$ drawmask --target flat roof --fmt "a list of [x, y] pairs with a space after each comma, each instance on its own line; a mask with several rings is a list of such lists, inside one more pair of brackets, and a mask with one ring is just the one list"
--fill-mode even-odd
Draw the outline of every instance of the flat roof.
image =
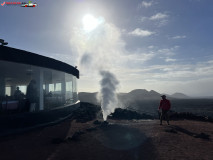
[[48, 68], [64, 72], [71, 74], [79, 78], [79, 70], [72, 66], [60, 61], [45, 56], [39, 55], [38, 54], [22, 50], [4, 46], [0, 46], [0, 60], [8, 61], [13, 62], [25, 64], [34, 65], [36, 66]]

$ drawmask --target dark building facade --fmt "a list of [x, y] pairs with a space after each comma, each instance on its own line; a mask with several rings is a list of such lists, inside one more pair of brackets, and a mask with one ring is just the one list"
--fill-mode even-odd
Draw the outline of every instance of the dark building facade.
[[29, 112], [36, 112], [48, 110], [52, 110], [60, 108], [65, 108], [72, 105], [76, 104], [78, 100], [77, 87], [77, 80], [79, 77], [79, 71], [74, 67], [60, 61], [50, 58], [33, 53], [13, 48], [2, 46], [0, 46], [0, 110], [1, 114]]

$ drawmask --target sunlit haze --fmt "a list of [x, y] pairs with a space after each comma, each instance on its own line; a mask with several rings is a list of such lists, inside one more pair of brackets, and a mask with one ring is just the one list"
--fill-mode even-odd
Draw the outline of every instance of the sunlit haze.
[[100, 81], [99, 70], [105, 70], [109, 71], [115, 75], [119, 82], [119, 92], [128, 92], [134, 89], [141, 89], [154, 90], [160, 93], [165, 93], [172, 94], [176, 92], [180, 92], [190, 96], [213, 96], [213, 47], [212, 43], [213, 27], [213, 12], [212, 8], [213, 4], [213, 0], [186, 0], [182, 1], [174, 0], [109, 0], [65, 0], [61, 2], [55, 0], [47, 1], [37, 0], [38, 7], [28, 8], [13, 6], [0, 6], [1, 21], [0, 30], [0, 38], [8, 42], [8, 46], [25, 50], [53, 58], [67, 63], [73, 66], [78, 66], [80, 73], [80, 78], [78, 81], [78, 92], [96, 92], [100, 90]]
[[99, 23], [98, 20], [99, 19], [97, 19], [93, 16], [89, 14], [86, 14], [83, 18], [82, 23], [83, 21], [83, 28], [87, 31], [91, 31], [97, 27]]

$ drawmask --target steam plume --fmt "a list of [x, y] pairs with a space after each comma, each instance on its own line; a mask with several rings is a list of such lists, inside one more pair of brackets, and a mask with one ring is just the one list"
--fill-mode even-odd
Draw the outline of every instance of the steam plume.
[[112, 113], [118, 105], [117, 94], [116, 96], [117, 87], [119, 83], [114, 74], [112, 74], [114, 68], [117, 68], [117, 63], [118, 63], [117, 59], [121, 57], [121, 55], [125, 50], [125, 44], [121, 37], [121, 33], [119, 29], [115, 25], [101, 21], [102, 23], [97, 26], [93, 31], [87, 32], [81, 29], [77, 28], [73, 28], [71, 31], [71, 39], [70, 41], [72, 48], [73, 53], [77, 53], [76, 55], [79, 62], [79, 67], [82, 74], [81, 79], [85, 78], [84, 81], [91, 80], [96, 81], [97, 74], [101, 77], [100, 84], [100, 91], [99, 96], [97, 99], [101, 102], [104, 120], [106, 120], [108, 115]]
[[116, 75], [114, 75], [108, 71], [102, 71], [104, 70], [100, 71], [100, 74], [102, 78], [100, 82], [101, 88], [100, 97], [101, 95], [101, 105], [103, 113], [103, 119], [106, 120], [108, 115], [114, 112], [114, 111], [116, 107], [117, 109], [118, 101], [116, 93], [117, 87], [119, 83], [115, 76]]

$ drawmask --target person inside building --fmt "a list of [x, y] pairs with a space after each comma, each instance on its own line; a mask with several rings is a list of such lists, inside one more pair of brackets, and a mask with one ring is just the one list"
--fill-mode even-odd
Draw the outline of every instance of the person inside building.
[[36, 111], [37, 96], [36, 82], [35, 80], [31, 80], [28, 86], [27, 87], [26, 97], [28, 101], [29, 105], [29, 111], [32, 112]]
[[22, 99], [24, 95], [21, 91], [20, 89], [19, 91], [19, 87], [17, 87], [15, 92], [14, 93], [14, 98], [18, 100]]
[[160, 100], [159, 111], [161, 111], [160, 121], [160, 125], [162, 125], [162, 121], [164, 117], [165, 118], [167, 122], [168, 126], [169, 124], [169, 113], [168, 113], [171, 108], [171, 104], [169, 100], [167, 98], [166, 100], [166, 95], [163, 95], [161, 96], [162, 98], [161, 102]]

